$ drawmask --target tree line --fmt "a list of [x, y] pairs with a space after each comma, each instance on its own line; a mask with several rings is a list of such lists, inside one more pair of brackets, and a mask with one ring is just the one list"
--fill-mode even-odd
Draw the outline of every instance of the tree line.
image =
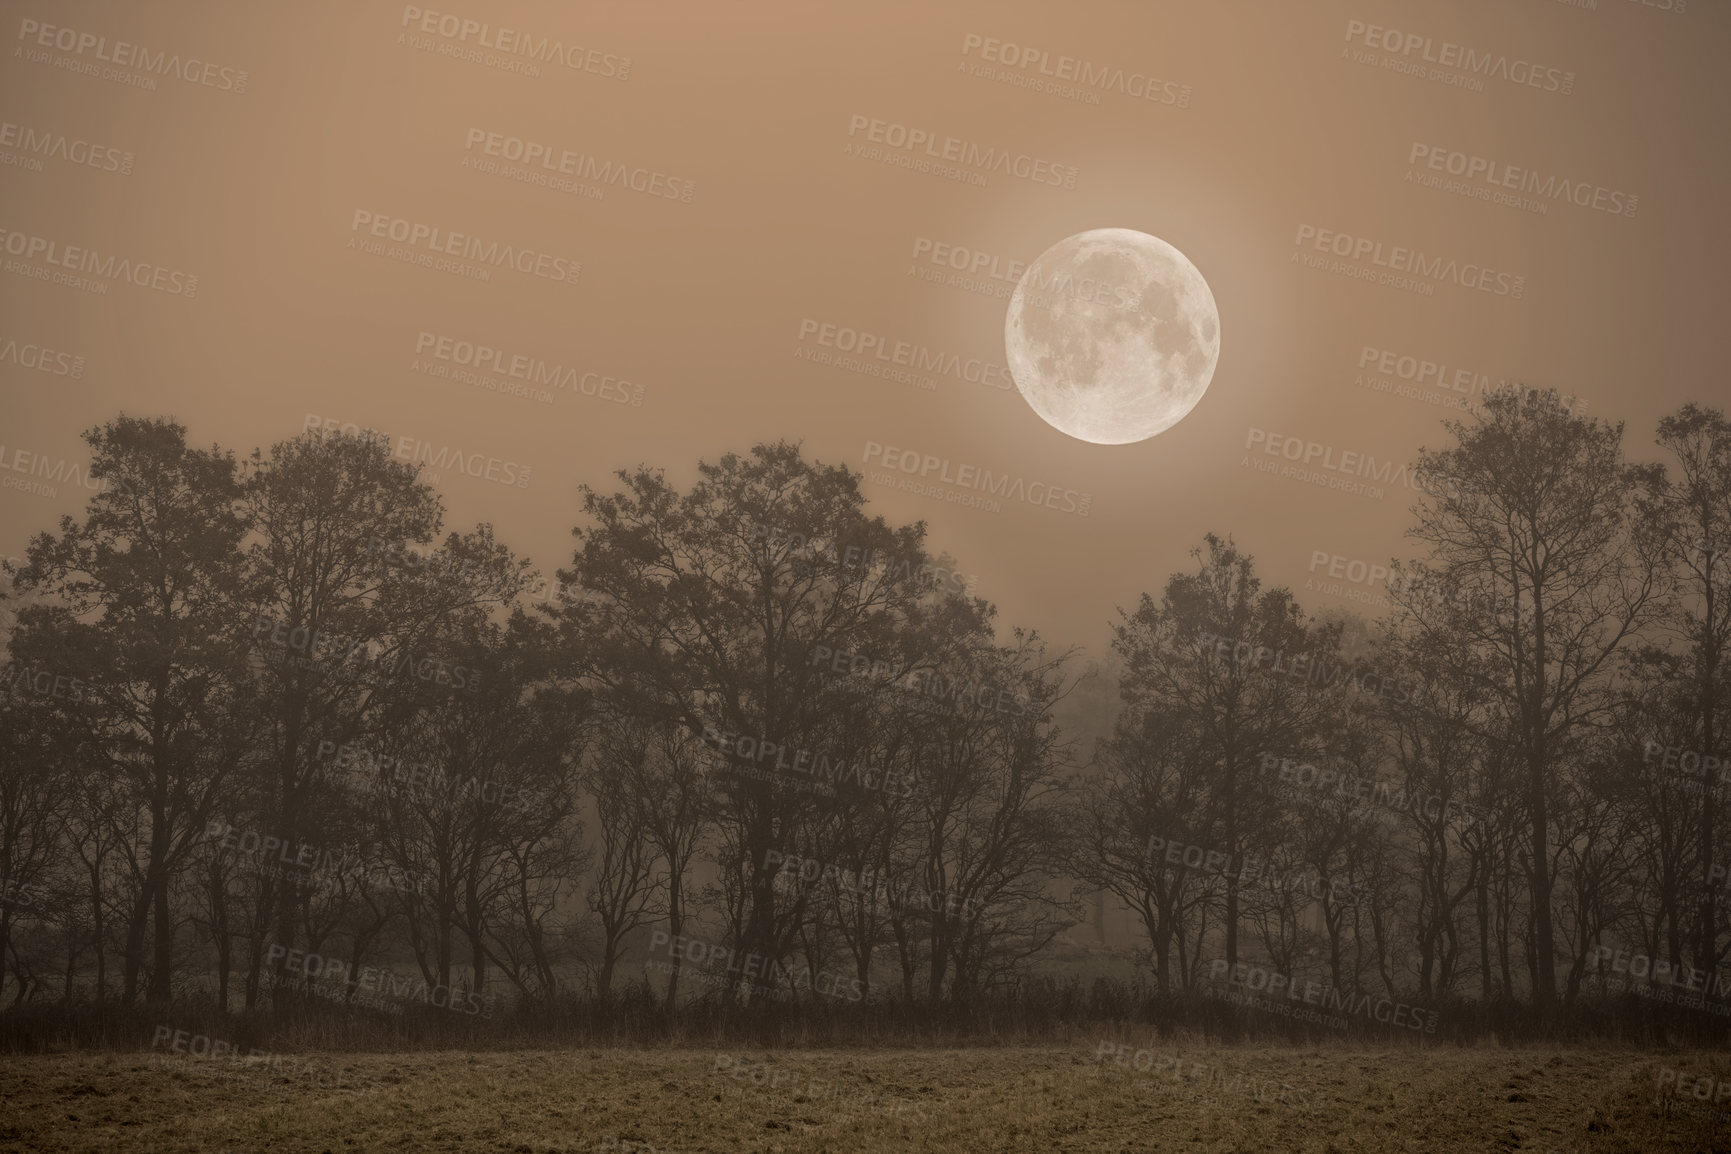
[[1252, 970], [1422, 1005], [1520, 1005], [1547, 1019], [1607, 992], [1718, 997], [1726, 945], [1726, 565], [1731, 543], [1731, 421], [1691, 403], [1659, 422], [1660, 463], [1626, 461], [1622, 426], [1574, 413], [1552, 393], [1497, 392], [1415, 461], [1414, 561], [1390, 564], [1381, 619], [1309, 613], [1229, 537], [1207, 535], [1188, 566], [1116, 616], [1112, 646], [1116, 714], [1096, 732], [1057, 721], [1084, 675], [1076, 654], [999, 622], [917, 524], [893, 525], [868, 510], [859, 474], [776, 442], [701, 464], [683, 489], [646, 465], [582, 489], [571, 560], [548, 582], [485, 525], [449, 532], [440, 495], [378, 435], [311, 430], [245, 457], [193, 445], [177, 421], [122, 416], [86, 433], [99, 490], [12, 563], [0, 717], [0, 987], [11, 1003], [163, 1004], [192, 992], [225, 1010], [418, 1001], [467, 1014], [567, 997], [614, 1001], [641, 953], [661, 1005], [882, 1002], [963, 1007], [1018, 991], [1048, 967], [1090, 895], [1111, 894], [1138, 926], [1137, 962], [1157, 998], [1192, 997]]

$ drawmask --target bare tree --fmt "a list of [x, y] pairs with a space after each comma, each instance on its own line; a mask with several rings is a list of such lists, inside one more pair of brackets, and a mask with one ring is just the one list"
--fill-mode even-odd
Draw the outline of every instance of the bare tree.
[[639, 787], [646, 775], [645, 763], [657, 754], [655, 734], [648, 726], [630, 719], [607, 718], [600, 726], [602, 732], [593, 746], [593, 760], [584, 776], [585, 787], [594, 802], [598, 828], [596, 870], [590, 881], [585, 903], [600, 923], [600, 946], [594, 981], [597, 997], [604, 1001], [610, 997], [614, 972], [626, 937], [656, 916], [652, 904], [656, 889], [653, 874], [655, 851], [650, 840], [646, 809]]
[[67, 794], [71, 781], [64, 742], [56, 735], [56, 713], [30, 683], [19, 689], [20, 676], [30, 673], [13, 664], [0, 671], [8, 690], [0, 694], [0, 959], [13, 948], [13, 927], [19, 920], [52, 918], [54, 912], [50, 889], [61, 890], [58, 867], [66, 825]]
[[[1360, 676], [1338, 659], [1338, 629], [1310, 625], [1288, 589], [1263, 591], [1251, 557], [1211, 533], [1197, 551], [1198, 572], [1171, 576], [1158, 603], [1149, 594], [1115, 628], [1114, 648], [1127, 663], [1121, 688], [1127, 702], [1158, 701], [1186, 716], [1190, 738], [1209, 761], [1206, 810], [1197, 814], [1200, 824], [1182, 832], [1236, 865], [1252, 847], [1266, 847], [1282, 809], [1255, 781], [1263, 756], [1301, 757], [1324, 715]], [[1224, 951], [1229, 965], [1239, 958], [1241, 870], [1224, 870]]]
[[1491, 393], [1474, 423], [1446, 422], [1458, 443], [1446, 449], [1421, 452], [1414, 474], [1425, 493], [1414, 509], [1419, 523], [1408, 534], [1430, 550], [1423, 569], [1449, 588], [1467, 590], [1490, 604], [1513, 607], [1509, 612], [1445, 618], [1447, 634], [1435, 618], [1411, 618], [1428, 648], [1451, 654], [1449, 663], [1490, 699], [1491, 739], [1505, 740], [1521, 757], [1524, 852], [1532, 918], [1534, 998], [1543, 1015], [1556, 1010], [1551, 807], [1565, 764], [1560, 754], [1577, 729], [1601, 718], [1614, 658], [1661, 609], [1659, 551], [1648, 510], [1660, 476], [1655, 468], [1623, 463], [1620, 426], [1574, 415], [1551, 396], [1535, 402], [1524, 392]]
[[742, 918], [734, 943], [745, 952], [780, 960], [796, 940], [803, 915], [779, 906], [768, 852], [792, 844], [833, 805], [818, 767], [835, 774], [857, 750], [830, 750], [824, 737], [858, 699], [824, 668], [831, 655], [845, 653], [893, 663], [904, 650], [897, 634], [918, 615], [924, 589], [905, 575], [927, 566], [923, 524], [895, 529], [865, 514], [859, 475], [844, 467], [807, 463], [795, 445], [780, 443], [700, 465], [698, 482], [683, 495], [650, 469], [618, 474], [624, 488], [607, 497], [585, 489], [584, 511], [592, 523], [574, 531], [580, 542], [572, 567], [559, 578], [581, 594], [551, 609], [572, 649], [574, 669], [619, 714], [680, 725], [709, 742], [720, 771], [712, 774], [718, 824]]
[[931, 725], [921, 749], [920, 779], [913, 789], [919, 850], [914, 860], [925, 901], [919, 917], [927, 932], [928, 996], [962, 1002], [973, 998], [1040, 950], [1076, 920], [1074, 907], [1048, 893], [1067, 855], [1073, 812], [1070, 806], [1069, 750], [1052, 719], [1052, 709], [1066, 690], [1064, 665], [1068, 655], [1049, 658], [1037, 636], [1018, 634], [1011, 646], [978, 650], [966, 664], [944, 670], [959, 690]]
[[[369, 433], [351, 436], [314, 430], [274, 446], [269, 456], [255, 452], [249, 464], [245, 498], [254, 533], [249, 553], [252, 600], [246, 622], [247, 642], [267, 706], [266, 770], [259, 784], [257, 823], [284, 845], [299, 845], [317, 830], [311, 814], [333, 771], [332, 758], [319, 754], [389, 731], [413, 713], [425, 682], [446, 690], [466, 688], [435, 652], [453, 615], [465, 610], [501, 608], [532, 579], [525, 566], [492, 541], [490, 529], [447, 540], [443, 555], [451, 561], [433, 576], [406, 562], [414, 546], [431, 543], [443, 519], [442, 502], [413, 466], [393, 458], [384, 437]], [[292, 949], [308, 891], [294, 880], [266, 877], [259, 890], [246, 1004], [256, 1001], [264, 927], [274, 920], [276, 944]]]
[[171, 992], [175, 916], [171, 904], [171, 886], [204, 828], [236, 750], [224, 737], [238, 670], [233, 640], [234, 606], [241, 590], [239, 545], [247, 524], [235, 505], [240, 491], [233, 455], [188, 447], [184, 427], [169, 421], [122, 417], [85, 435], [94, 455], [89, 475], [102, 482], [82, 523], [63, 517], [58, 535], [41, 533], [31, 542], [24, 583], [57, 599], [24, 610], [13, 658], [53, 669], [56, 654], [81, 666], [53, 672], [81, 676], [99, 707], [66, 710], [67, 719], [90, 725], [88, 747], [104, 758], [94, 771], [113, 774], [126, 790], [126, 802], [146, 816], [144, 843], [128, 858], [137, 880], [127, 924], [124, 995], [131, 1002], [148, 966], [151, 1001], [166, 1002]]
[[1079, 822], [1079, 842], [1071, 870], [1080, 878], [1118, 897], [1136, 915], [1149, 939], [1149, 958], [1161, 996], [1174, 993], [1175, 947], [1183, 953], [1186, 926], [1199, 901], [1192, 885], [1187, 899], [1184, 872], [1167, 866], [1163, 853], [1168, 842], [1184, 842], [1189, 831], [1205, 828], [1212, 761], [1205, 757], [1182, 711], [1162, 708], [1160, 702], [1137, 700], [1127, 710], [1100, 756], [1101, 774], [1084, 787], [1084, 817]]
[[[711, 826], [713, 801], [702, 769], [707, 756], [699, 740], [677, 724], [655, 724], [643, 745], [644, 757], [620, 767], [627, 775], [628, 789], [635, 800], [641, 832], [660, 865], [661, 875], [657, 884], [663, 896], [661, 912], [666, 915], [670, 939], [684, 935], [690, 911], [691, 866]], [[671, 962], [665, 1002], [669, 1010], [676, 1006], [683, 954], [675, 952]]]
[[[1731, 568], [1731, 424], [1721, 411], [1689, 404], [1659, 422], [1658, 443], [1672, 454], [1680, 476], [1663, 489], [1667, 531], [1663, 548], [1677, 581], [1677, 609], [1666, 625], [1684, 649], [1680, 679], [1691, 688], [1692, 747], [1697, 765], [1714, 758], [1722, 766], [1729, 759], [1721, 747], [1731, 711], [1731, 591], [1724, 587]], [[1721, 783], [1713, 772], [1697, 771], [1700, 776], [1698, 837], [1701, 877], [1692, 946], [1695, 966], [1710, 972], [1719, 959], [1720, 917], [1708, 878], [1719, 864], [1715, 841], [1724, 819], [1719, 799]]]

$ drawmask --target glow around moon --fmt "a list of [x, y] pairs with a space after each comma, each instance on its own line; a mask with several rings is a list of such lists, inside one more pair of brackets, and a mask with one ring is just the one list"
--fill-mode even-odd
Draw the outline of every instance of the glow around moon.
[[1046, 422], [1073, 437], [1096, 444], [1127, 444], [1153, 437], [1179, 421], [1200, 401], [1212, 378], [1219, 354], [1219, 318], [1214, 298], [1202, 274], [1178, 249], [1155, 237], [1135, 230], [1114, 228], [1082, 232], [1053, 245], [1028, 267], [1011, 299], [1005, 323], [1007, 361], [1020, 393]]

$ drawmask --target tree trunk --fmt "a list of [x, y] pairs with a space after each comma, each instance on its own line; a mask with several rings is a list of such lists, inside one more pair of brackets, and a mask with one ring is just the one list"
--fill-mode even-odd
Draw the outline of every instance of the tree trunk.
[[1481, 978], [1481, 998], [1484, 1005], [1488, 1006], [1492, 1000], [1491, 926], [1489, 890], [1489, 862], [1477, 889], [1477, 905]]
[[[670, 940], [676, 940], [682, 936], [683, 930], [682, 889], [679, 878], [675, 876], [670, 864], [668, 917]], [[675, 1010], [683, 955], [683, 951], [675, 951], [669, 973], [666, 1000], [666, 1007], [669, 1013]]]
[[212, 930], [217, 951], [218, 969], [217, 1005], [221, 1013], [225, 1015], [229, 1012], [229, 991], [233, 949], [233, 943], [229, 928], [229, 923], [226, 880], [220, 873], [220, 867], [213, 867], [212, 916]]
[[96, 958], [96, 979], [97, 1001], [101, 1003], [107, 1000], [106, 929], [102, 891], [100, 857], [90, 863], [92, 915], [92, 932]]
[[165, 871], [156, 880], [153, 902], [154, 912], [153, 957], [151, 980], [147, 1000], [154, 1004], [166, 1004], [171, 1000], [172, 990], [174, 923], [170, 906], [169, 879]]
[[1531, 808], [1531, 896], [1535, 955], [1533, 959], [1534, 1003], [1542, 1021], [1552, 1021], [1556, 1008], [1556, 994], [1552, 908], [1552, 887], [1548, 857], [1548, 809], [1544, 792], [1545, 754], [1543, 744], [1536, 744], [1529, 756], [1529, 804]]
[[143, 966], [144, 945], [150, 910], [151, 891], [147, 882], [132, 903], [128, 920], [123, 981], [123, 1003], [131, 1007], [137, 1003], [140, 979]]

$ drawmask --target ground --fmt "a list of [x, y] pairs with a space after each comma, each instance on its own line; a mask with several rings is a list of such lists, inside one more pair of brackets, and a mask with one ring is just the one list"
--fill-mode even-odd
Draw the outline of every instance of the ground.
[[1731, 1151], [1731, 1123], [1714, 1122], [1714, 1098], [1731, 1111], [1731, 1058], [1721, 1054], [1597, 1049], [1403, 1047], [1390, 1049], [1230, 1047], [1138, 1040], [1132, 1036], [1035, 1047], [903, 1050], [644, 1049], [212, 1057], [198, 1038], [173, 1039], [146, 1053], [86, 1053], [0, 1059], [0, 1151], [272, 1152], [467, 1151], [663, 1154], [694, 1152], [930, 1151], [934, 1154], [1177, 1151], [1415, 1152], [1420, 1151]]

